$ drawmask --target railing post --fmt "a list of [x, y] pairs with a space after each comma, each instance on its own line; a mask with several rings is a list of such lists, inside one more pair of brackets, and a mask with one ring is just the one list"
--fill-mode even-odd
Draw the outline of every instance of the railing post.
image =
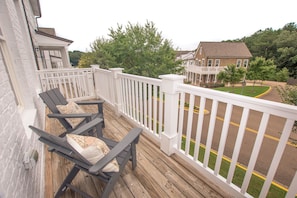
[[96, 69], [98, 69], [101, 67], [99, 65], [95, 64], [94, 65], [90, 65], [90, 66], [92, 69], [93, 80], [94, 88], [94, 94], [96, 98], [99, 98], [98, 90], [96, 89], [98, 89], [96, 81], [95, 72], [96, 74]]
[[115, 101], [114, 100], [115, 111], [118, 117], [120, 114], [121, 109], [122, 111], [121, 96], [121, 87], [120, 80], [118, 76], [118, 74], [121, 74], [124, 69], [122, 68], [111, 68], [109, 69], [112, 73], [113, 79], [113, 85], [112, 87], [116, 88], [112, 90], [115, 92], [114, 93], [114, 97]]
[[163, 75], [159, 76], [162, 80], [161, 89], [164, 92], [165, 96], [164, 118], [164, 131], [161, 135], [161, 144], [160, 146], [162, 151], [166, 153], [168, 155], [170, 155], [174, 153], [174, 146], [176, 146], [177, 142], [177, 138], [178, 108], [179, 94], [176, 90], [177, 85], [184, 82], [183, 81], [185, 77], [178, 75], [171, 74], [167, 75]]

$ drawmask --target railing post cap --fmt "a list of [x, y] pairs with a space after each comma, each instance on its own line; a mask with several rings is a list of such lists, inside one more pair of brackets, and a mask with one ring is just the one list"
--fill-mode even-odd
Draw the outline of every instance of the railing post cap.
[[186, 79], [185, 78], [185, 76], [174, 74], [167, 74], [165, 75], [161, 75], [158, 77], [165, 80], [178, 81]]
[[110, 71], [115, 71], [113, 72], [119, 71], [123, 71], [125, 69], [123, 68], [109, 68]]
[[99, 69], [101, 67], [97, 64], [93, 64], [89, 66], [91, 66], [91, 68], [95, 68]]

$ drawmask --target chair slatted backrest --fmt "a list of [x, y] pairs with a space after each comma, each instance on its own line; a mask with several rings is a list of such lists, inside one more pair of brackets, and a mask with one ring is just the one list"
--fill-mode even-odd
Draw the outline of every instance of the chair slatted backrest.
[[59, 137], [46, 132], [33, 126], [28, 126], [39, 136], [39, 140], [49, 146], [49, 151], [53, 151], [60, 155], [61, 155], [66, 158], [83, 167], [88, 169], [91, 165], [91, 163], [89, 162], [73, 148], [69, 144], [66, 139], [66, 137]]
[[[45, 103], [52, 113], [60, 113], [56, 106], [59, 105], [65, 105], [68, 103], [64, 96], [61, 93], [58, 87], [41, 93], [39, 95], [42, 99], [44, 103]], [[65, 118], [58, 118], [58, 119], [63, 126], [68, 130], [68, 129], [72, 129], [72, 126], [67, 122]]]
[[57, 109], [56, 105], [66, 105], [68, 103], [67, 101], [61, 93], [58, 88], [54, 88], [56, 89], [49, 90], [45, 92], [39, 94], [42, 99], [44, 102], [52, 112], [53, 113], [59, 113], [58, 109]]

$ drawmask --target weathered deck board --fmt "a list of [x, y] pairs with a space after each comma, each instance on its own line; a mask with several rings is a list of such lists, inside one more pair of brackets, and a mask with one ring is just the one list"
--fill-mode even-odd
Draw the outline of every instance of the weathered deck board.
[[[145, 136], [141, 135], [140, 141], [137, 147], [137, 167], [133, 172], [129, 162], [109, 197], [197, 197], [227, 197], [227, 195], [216, 186], [200, 175], [176, 155], [169, 157], [160, 151], [159, 147]], [[46, 152], [45, 163], [46, 164], [45, 171], [46, 184], [45, 185], [45, 197], [48, 198], [52, 197], [72, 167], [72, 163], [55, 154]], [[108, 105], [104, 105], [105, 126], [104, 135], [115, 140], [119, 141], [133, 126], [126, 121], [123, 117], [117, 117]], [[91, 195], [95, 197], [100, 197], [104, 184], [97, 179], [84, 173], [80, 172], [73, 182], [75, 186]], [[62, 126], [54, 119], [46, 118], [46, 130], [59, 135], [63, 130]], [[64, 193], [63, 197], [68, 198], [75, 198], [80, 196], [69, 190]], [[86, 111], [93, 110], [88, 107]]]

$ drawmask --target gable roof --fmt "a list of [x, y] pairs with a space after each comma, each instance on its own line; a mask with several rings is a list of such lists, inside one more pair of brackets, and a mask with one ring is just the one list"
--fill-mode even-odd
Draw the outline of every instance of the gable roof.
[[185, 60], [194, 59], [195, 51], [176, 51], [176, 59], [179, 60]]
[[74, 41], [68, 39], [57, 36], [56, 37], [55, 30], [52, 28], [40, 28], [37, 30], [35, 30], [36, 34], [51, 38], [62, 41], [66, 42], [70, 44]]
[[197, 52], [202, 47], [203, 52], [204, 52], [206, 57], [211, 58], [250, 58], [253, 56], [252, 55], [246, 45], [242, 42], [200, 42], [198, 47]]

